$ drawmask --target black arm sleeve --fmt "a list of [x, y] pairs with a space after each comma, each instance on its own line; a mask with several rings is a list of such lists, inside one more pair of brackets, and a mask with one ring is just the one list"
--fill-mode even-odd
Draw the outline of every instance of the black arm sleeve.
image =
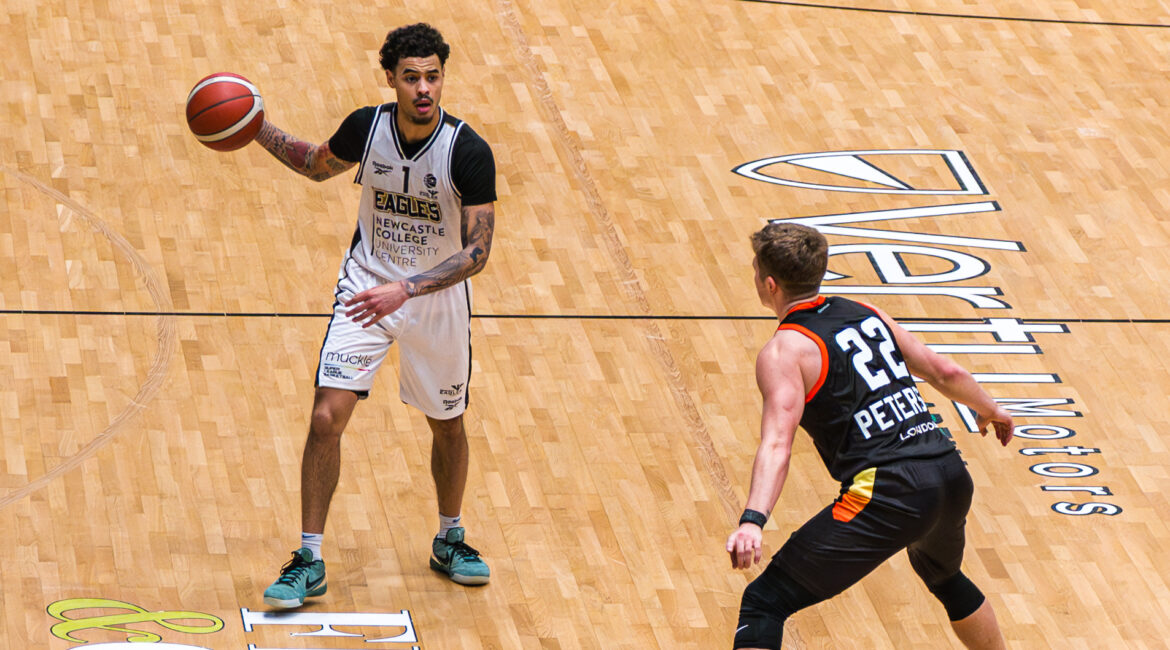
[[376, 110], [375, 106], [367, 106], [356, 110], [347, 117], [328, 141], [330, 151], [339, 159], [348, 162], [360, 162], [362, 158], [369, 133], [373, 125], [373, 121]]
[[453, 145], [451, 168], [452, 182], [461, 195], [461, 201], [464, 206], [491, 203], [497, 200], [496, 189], [494, 156], [489, 145], [465, 123], [459, 133]]

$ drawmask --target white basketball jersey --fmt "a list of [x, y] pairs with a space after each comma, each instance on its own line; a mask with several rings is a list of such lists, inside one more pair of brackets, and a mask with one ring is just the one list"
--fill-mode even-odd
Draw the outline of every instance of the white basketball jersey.
[[363, 186], [358, 219], [359, 238], [350, 255], [366, 269], [391, 281], [397, 281], [430, 269], [462, 249], [461, 224], [461, 198], [453, 184], [450, 171], [453, 144], [464, 123], [440, 110], [438, 127], [412, 157], [405, 158], [395, 123], [397, 104], [378, 107], [355, 182]]

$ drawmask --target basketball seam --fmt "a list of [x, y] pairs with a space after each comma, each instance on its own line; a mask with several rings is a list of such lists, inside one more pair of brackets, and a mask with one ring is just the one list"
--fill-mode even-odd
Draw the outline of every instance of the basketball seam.
[[255, 85], [241, 77], [229, 75], [219, 75], [206, 78], [198, 83], [189, 93], [187, 101], [190, 102], [194, 95], [204, 88], [212, 84], [221, 82], [234, 83], [245, 87], [251, 94], [258, 95], [259, 93], [258, 89]]
[[205, 107], [193, 115], [187, 118], [189, 123], [197, 120], [202, 115], [208, 111], [229, 102], [234, 101], [248, 97], [258, 98], [260, 96], [250, 93], [221, 100], [215, 103]]
[[221, 141], [237, 133], [250, 125], [256, 116], [263, 113], [263, 104], [262, 99], [254, 94], [255, 100], [251, 109], [247, 114], [229, 128], [220, 131], [216, 133], [203, 135], [195, 134], [195, 137], [202, 142], [216, 142]]

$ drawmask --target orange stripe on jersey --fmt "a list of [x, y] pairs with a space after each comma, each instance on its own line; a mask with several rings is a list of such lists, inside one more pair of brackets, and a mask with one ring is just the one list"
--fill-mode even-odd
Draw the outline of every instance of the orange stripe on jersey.
[[876, 476], [876, 468], [870, 468], [858, 473], [854, 478], [852, 483], [846, 492], [840, 496], [834, 504], [832, 512], [833, 518], [838, 521], [848, 522], [858, 515], [871, 500]]
[[825, 302], [826, 298], [822, 295], [818, 295], [817, 297], [806, 302], [800, 303], [790, 308], [785, 314], [785, 316], [793, 312], [808, 309], [819, 307]]
[[813, 386], [806, 395], [805, 402], [806, 404], [813, 399], [826, 380], [829, 366], [829, 359], [826, 346], [823, 340], [817, 335], [808, 329], [800, 325], [794, 324], [781, 324], [778, 329], [781, 330], [793, 330], [801, 333], [816, 343], [819, 349], [821, 358], [821, 366], [819, 375], [817, 380]]

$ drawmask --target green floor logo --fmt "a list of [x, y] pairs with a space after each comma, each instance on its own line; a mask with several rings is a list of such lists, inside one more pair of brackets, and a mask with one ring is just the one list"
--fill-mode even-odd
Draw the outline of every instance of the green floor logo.
[[[53, 635], [67, 641], [83, 644], [89, 642], [72, 636], [79, 631], [93, 629], [110, 631], [126, 635], [125, 642], [159, 643], [162, 639], [160, 635], [149, 631], [134, 629], [128, 626], [144, 624], [156, 624], [174, 632], [189, 634], [207, 634], [217, 632], [225, 626], [223, 620], [215, 616], [198, 612], [180, 611], [150, 611], [132, 604], [115, 600], [94, 598], [78, 598], [58, 601], [49, 605], [47, 609], [48, 614], [62, 622], [53, 625], [50, 630]], [[103, 610], [86, 616], [72, 617], [68, 615], [79, 610]], [[205, 623], [193, 625], [176, 623], [175, 621], [189, 622], [200, 621]], [[108, 610], [117, 610], [118, 613], [109, 613]]]

